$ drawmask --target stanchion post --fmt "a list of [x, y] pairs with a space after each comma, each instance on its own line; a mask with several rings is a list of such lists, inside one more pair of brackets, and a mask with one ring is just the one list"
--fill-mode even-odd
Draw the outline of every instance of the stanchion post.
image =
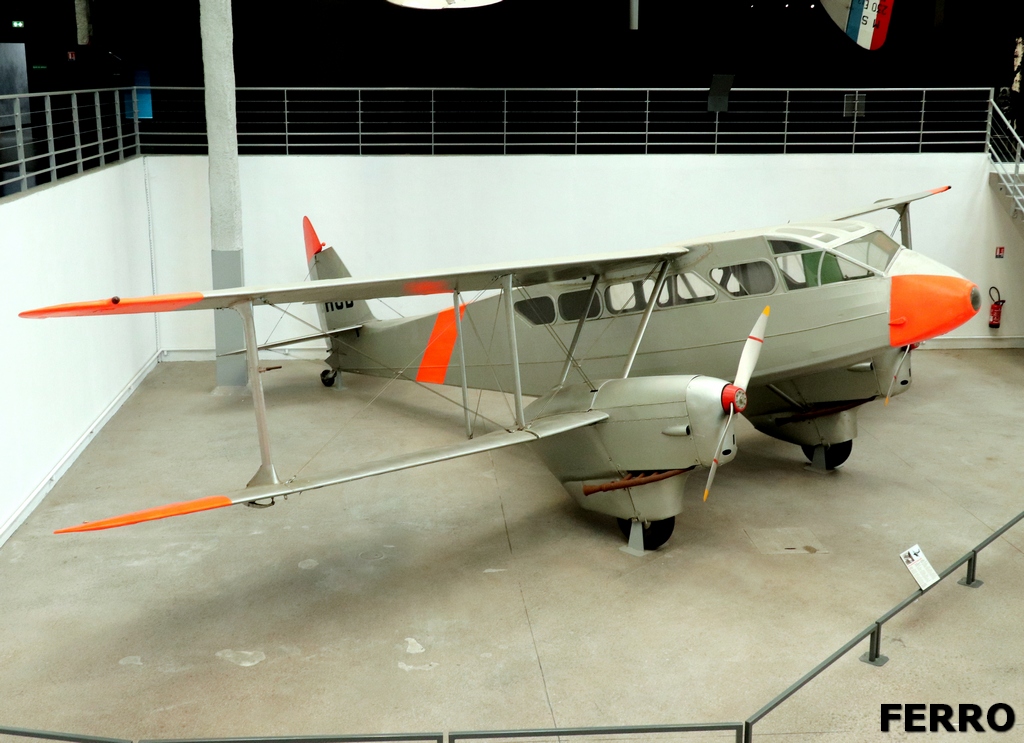
[[869, 651], [861, 656], [860, 660], [866, 663], [879, 667], [884, 665], [889, 659], [885, 656], [880, 654], [881, 632], [882, 624], [876, 621], [874, 630], [870, 633], [869, 647]]
[[983, 585], [983, 581], [977, 579], [976, 575], [977, 551], [972, 551], [971, 556], [968, 560], [966, 576], [958, 581], [958, 584], [973, 588], [977, 588]]

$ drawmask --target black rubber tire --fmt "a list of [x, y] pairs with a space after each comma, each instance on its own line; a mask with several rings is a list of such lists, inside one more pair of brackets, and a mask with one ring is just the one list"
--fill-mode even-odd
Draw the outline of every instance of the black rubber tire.
[[[826, 470], [832, 470], [845, 463], [852, 453], [853, 441], [850, 440], [825, 447], [825, 458]], [[813, 462], [814, 446], [803, 445], [801, 448], [805, 456], [809, 461]]]
[[331, 387], [335, 384], [337, 373], [335, 370], [330, 369], [328, 370], [323, 370], [320, 375], [320, 380], [325, 387]]
[[[675, 522], [674, 516], [667, 519], [655, 521], [644, 527], [643, 537], [644, 541], [644, 549], [648, 551], [654, 550], [666, 543], [673, 533]], [[617, 523], [621, 531], [628, 541], [632, 522], [627, 519], [617, 518]]]

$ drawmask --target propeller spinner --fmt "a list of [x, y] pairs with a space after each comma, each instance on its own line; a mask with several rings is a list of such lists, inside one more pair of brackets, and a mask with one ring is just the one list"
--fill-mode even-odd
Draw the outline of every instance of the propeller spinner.
[[758, 360], [764, 340], [765, 330], [771, 306], [766, 306], [756, 322], [746, 342], [740, 358], [734, 382], [725, 386], [722, 392], [722, 408], [728, 415], [719, 437], [704, 493], [703, 500], [707, 500], [718, 466], [724, 443], [735, 413], [744, 411], [747, 405], [746, 387], [749, 383]]

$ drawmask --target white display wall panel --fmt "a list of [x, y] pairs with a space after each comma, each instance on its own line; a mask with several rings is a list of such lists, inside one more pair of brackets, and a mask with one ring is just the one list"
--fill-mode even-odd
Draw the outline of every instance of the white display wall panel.
[[158, 350], [154, 318], [145, 315], [104, 318], [72, 318], [56, 320], [27, 320], [18, 317], [18, 312], [43, 305], [83, 299], [148, 293], [153, 289], [143, 160], [136, 160], [100, 169], [0, 204], [0, 248], [3, 258], [4, 290], [0, 296], [0, 334], [11, 356], [0, 368], [0, 438], [5, 484], [0, 491], [0, 543], [6, 538], [90, 440], [92, 436], [155, 363]]
[[[897, 155], [679, 156], [348, 157], [241, 157], [246, 282], [254, 285], [302, 280], [306, 272], [300, 220], [308, 214], [322, 239], [336, 248], [355, 277], [364, 277], [522, 258], [536, 258], [646, 247], [707, 234], [814, 218], [882, 199], [951, 184], [951, 191], [912, 205], [915, 249], [962, 272], [986, 291], [994, 283], [1008, 299], [1000, 331], [988, 331], [986, 311], [936, 344], [996, 346], [1021, 344], [1024, 332], [1024, 242], [988, 182], [988, 162], [982, 154], [901, 154]], [[173, 292], [210, 287], [206, 158], [165, 156], [149, 158], [159, 290]], [[168, 352], [212, 352], [212, 323], [189, 312], [161, 316], [161, 347]], [[387, 301], [404, 315], [449, 306], [449, 297]], [[287, 318], [275, 330], [273, 340], [312, 332], [308, 327]], [[266, 338], [278, 315], [269, 309], [259, 322], [261, 339]], [[873, 216], [887, 230], [895, 224], [892, 211]], [[291, 308], [315, 324], [312, 307]], [[1006, 259], [995, 260], [995, 247], [1006, 246]], [[394, 316], [379, 305], [381, 316]]]

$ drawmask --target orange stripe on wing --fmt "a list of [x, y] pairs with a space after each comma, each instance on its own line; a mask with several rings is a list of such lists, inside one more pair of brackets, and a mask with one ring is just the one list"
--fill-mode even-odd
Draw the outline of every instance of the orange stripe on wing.
[[200, 291], [187, 293], [125, 298], [113, 297], [108, 299], [79, 302], [51, 306], [20, 312], [19, 316], [25, 318], [39, 318], [118, 314], [128, 314], [170, 311], [182, 308], [200, 301], [205, 297]]
[[102, 530], [170, 517], [209, 510], [232, 505], [232, 500], [226, 496], [218, 495], [156, 507], [97, 521], [87, 522], [77, 526], [60, 529], [53, 532], [57, 534]]
[[[444, 383], [451, 357], [457, 338], [457, 330], [453, 307], [442, 311], [437, 316], [432, 332], [416, 375], [416, 381], [440, 384]], [[465, 305], [460, 305], [460, 319], [465, 313]]]

